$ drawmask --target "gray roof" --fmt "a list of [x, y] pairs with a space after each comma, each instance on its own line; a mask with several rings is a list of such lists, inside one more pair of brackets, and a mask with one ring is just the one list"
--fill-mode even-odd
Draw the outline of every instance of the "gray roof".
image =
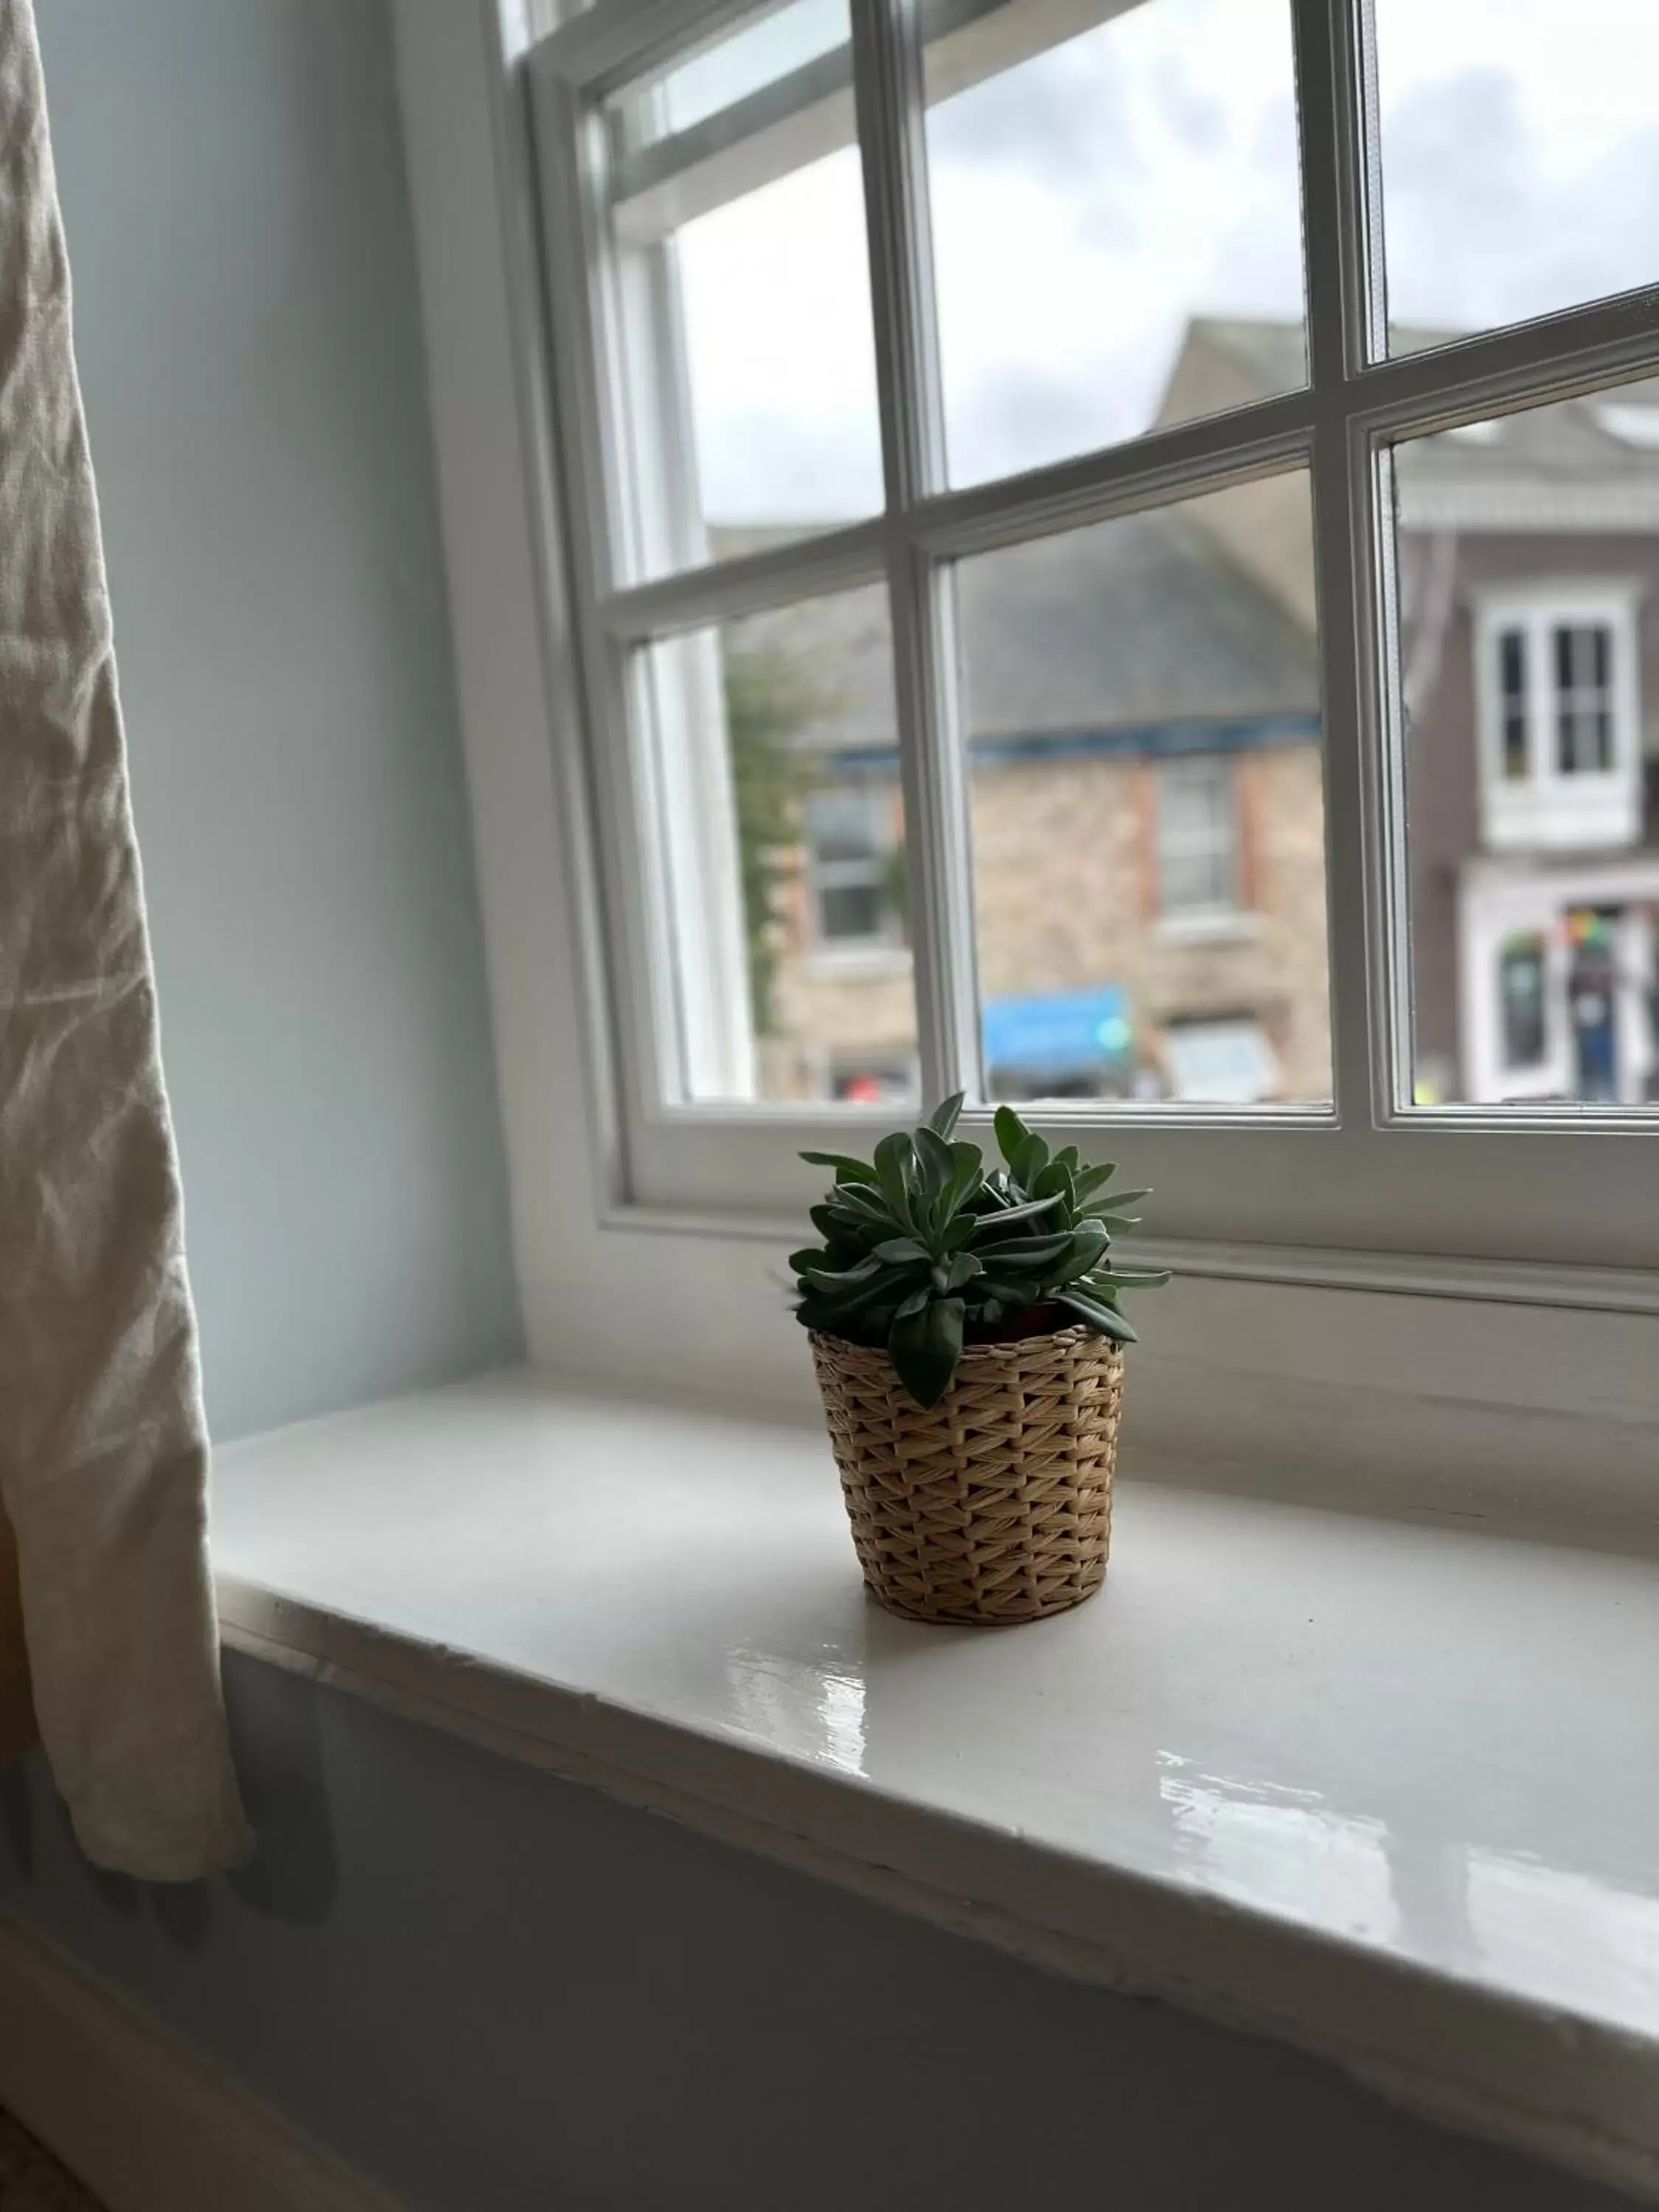
[[[1544, 483], [1629, 483], [1633, 477], [1659, 483], [1659, 379], [1650, 378], [1495, 418], [1484, 436], [1464, 430], [1408, 440], [1396, 452], [1402, 481], [1465, 481], [1498, 475]], [[1306, 380], [1301, 327], [1288, 321], [1197, 318], [1189, 325], [1187, 344], [1220, 352], [1244, 370], [1263, 396], [1295, 389]], [[1473, 334], [1418, 325], [1390, 326], [1390, 349], [1395, 355], [1424, 351]]]
[[1312, 638], [1273, 598], [1237, 567], [1190, 513], [1173, 505], [1043, 538], [965, 562], [957, 573], [967, 720], [975, 738], [1176, 723], [1246, 720], [1313, 710], [1319, 694]]
[[[971, 741], [1143, 729], [1172, 725], [1255, 722], [1317, 711], [1317, 677], [1312, 637], [1271, 596], [1240, 569], [1188, 512], [1170, 506], [1044, 538], [967, 561], [958, 567], [957, 627], [962, 647], [963, 713]], [[801, 733], [803, 742], [840, 749], [893, 743], [892, 683], [884, 591], [876, 586], [772, 611], [733, 626], [727, 650], [775, 650], [809, 672], [830, 709]], [[740, 550], [732, 532], [715, 550]], [[743, 548], [757, 544], [758, 533], [744, 533]]]

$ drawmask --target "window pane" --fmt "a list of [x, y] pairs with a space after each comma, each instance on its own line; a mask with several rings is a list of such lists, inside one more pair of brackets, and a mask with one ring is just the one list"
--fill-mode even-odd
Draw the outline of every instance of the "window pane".
[[878, 884], [824, 884], [819, 888], [815, 921], [818, 944], [823, 950], [887, 941], [888, 907]]
[[846, 0], [793, 0], [629, 86], [607, 104], [614, 306], [622, 356], [617, 400], [629, 574], [648, 576], [866, 516], [880, 509], [883, 490], [862, 185], [854, 127]]
[[683, 1091], [692, 1100], [792, 1100], [908, 1097], [917, 1091], [915, 1020], [905, 915], [906, 870], [886, 592], [872, 587], [825, 597], [656, 642], [639, 653], [635, 695], [648, 737], [644, 765], [660, 854], [650, 856], [647, 878], [661, 886], [658, 939], [669, 967]]
[[976, 482], [1036, 465], [1304, 384], [1303, 289], [1291, 33], [1287, 0], [1091, 0], [1057, 9], [1046, 0], [1005, 0], [1001, 7], [938, 9], [947, 21], [926, 47], [927, 142], [949, 471], [953, 483]]
[[1160, 880], [1161, 908], [1164, 915], [1231, 912], [1235, 906], [1238, 838], [1233, 762], [1227, 757], [1199, 757], [1164, 763], [1158, 778]]
[[983, 1054], [992, 1095], [1273, 1103], [1331, 1097], [1321, 750], [1308, 480], [1300, 471], [975, 556], [955, 568], [963, 725], [969, 759]]
[[881, 809], [870, 786], [856, 782], [830, 785], [809, 794], [805, 808], [805, 834], [815, 860], [819, 864], [867, 861], [879, 853], [883, 834]]
[[1526, 684], [1525, 632], [1510, 629], [1499, 635], [1503, 764], [1504, 776], [1511, 780], [1522, 780], [1528, 773], [1528, 731]]
[[1417, 437], [1395, 447], [1394, 460], [1413, 1018], [1412, 1091], [1418, 1103], [1643, 1105], [1658, 1097], [1659, 728], [1653, 717], [1659, 648], [1659, 439], [1644, 440], [1644, 422], [1659, 428], [1659, 384], [1648, 381], [1521, 411], [1463, 434]]
[[1659, 280], [1659, 11], [1651, 0], [1375, 0], [1390, 346], [1395, 352], [1532, 318]]
[[1499, 986], [1504, 1061], [1509, 1069], [1532, 1069], [1544, 1060], [1547, 1048], [1545, 1016], [1546, 951], [1542, 939], [1521, 935], [1507, 942], [1501, 956]]
[[714, 37], [678, 57], [658, 75], [629, 87], [615, 106], [620, 130], [629, 143], [643, 145], [685, 131], [791, 76], [811, 63], [848, 47], [850, 33], [848, 0], [789, 0], [734, 30]]

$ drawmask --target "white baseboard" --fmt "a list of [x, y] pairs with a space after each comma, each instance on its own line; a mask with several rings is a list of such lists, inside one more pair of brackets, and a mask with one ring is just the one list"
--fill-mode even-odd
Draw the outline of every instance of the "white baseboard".
[[59, 2158], [112, 2212], [400, 2212], [397, 2201], [316, 2147], [227, 2074], [79, 1967], [14, 1914], [0, 1913], [0, 2104]]

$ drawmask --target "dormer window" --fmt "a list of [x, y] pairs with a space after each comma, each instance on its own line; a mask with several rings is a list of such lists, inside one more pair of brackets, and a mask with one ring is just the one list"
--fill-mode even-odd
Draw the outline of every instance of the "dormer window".
[[1638, 842], [1641, 830], [1641, 782], [1634, 586], [1565, 584], [1484, 597], [1476, 614], [1477, 687], [1481, 723], [1481, 807], [1484, 842], [1491, 850], [1577, 850], [1628, 847]]

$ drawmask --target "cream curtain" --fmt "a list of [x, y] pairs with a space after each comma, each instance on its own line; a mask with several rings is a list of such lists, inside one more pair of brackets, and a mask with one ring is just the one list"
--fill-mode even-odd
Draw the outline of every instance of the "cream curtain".
[[[248, 1840], [228, 1757], [205, 1543], [206, 1447], [173, 1142], [161, 1077], [139, 872], [129, 811], [98, 518], [70, 342], [69, 286], [30, 0], [0, 0], [0, 1497], [15, 1535], [16, 1582], [39, 1731], [84, 1850], [99, 1863], [149, 1879], [190, 1880], [240, 1857]], [[15, 1740], [27, 1729], [25, 1695], [6, 1590], [0, 1587], [0, 1726]], [[11, 1550], [0, 1531], [0, 1583]]]

